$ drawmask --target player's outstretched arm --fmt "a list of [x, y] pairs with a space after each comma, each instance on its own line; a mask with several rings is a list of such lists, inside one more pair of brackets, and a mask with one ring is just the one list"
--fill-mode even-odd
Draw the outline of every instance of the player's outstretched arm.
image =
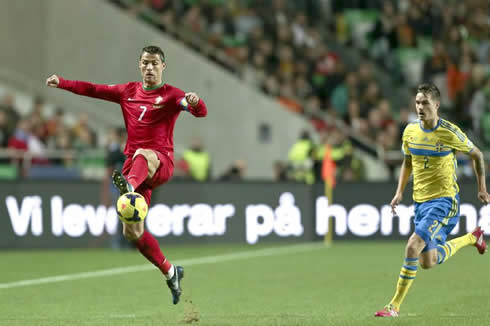
[[187, 92], [189, 93], [185, 93], [185, 100], [187, 104], [188, 105], [184, 104], [184, 109], [189, 111], [192, 114], [197, 117], [205, 117], [207, 114], [207, 108], [204, 102], [199, 98], [198, 94], [197, 94], [193, 92]]
[[403, 198], [403, 193], [406, 186], [410, 177], [412, 170], [412, 159], [410, 155], [405, 155], [401, 168], [397, 189], [395, 195], [392, 200], [390, 204], [392, 208], [392, 214], [396, 214], [395, 207], [400, 203]]
[[473, 166], [475, 174], [477, 179], [478, 191], [478, 199], [483, 203], [488, 204], [490, 201], [489, 194], [487, 193], [485, 173], [485, 165], [483, 153], [475, 146], [469, 154], [468, 154], [471, 158], [473, 162]]
[[54, 74], [46, 79], [46, 85], [49, 87], [64, 89], [79, 95], [81, 95], [101, 99], [114, 102], [119, 103], [121, 99], [124, 85], [100, 85], [82, 81], [68, 80], [64, 79]]

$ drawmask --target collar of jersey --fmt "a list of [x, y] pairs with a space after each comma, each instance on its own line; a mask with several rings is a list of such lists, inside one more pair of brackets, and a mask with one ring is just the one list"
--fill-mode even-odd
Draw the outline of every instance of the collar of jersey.
[[434, 128], [430, 129], [425, 129], [423, 128], [420, 120], [419, 121], [419, 125], [422, 130], [427, 133], [433, 132], [434, 131], [440, 126], [441, 122], [442, 119], [440, 117], [437, 124]]
[[161, 87], [166, 83], [162, 82], [161, 84], [151, 87], [146, 88], [146, 87], [143, 86], [143, 82], [142, 84], [142, 87], [144, 91], [151, 91], [157, 89]]

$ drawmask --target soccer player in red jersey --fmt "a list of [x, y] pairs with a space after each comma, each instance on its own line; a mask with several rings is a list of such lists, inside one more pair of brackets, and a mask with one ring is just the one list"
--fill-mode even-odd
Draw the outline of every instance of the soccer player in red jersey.
[[[131, 191], [135, 191], [143, 195], [149, 206], [153, 189], [165, 183], [171, 178], [174, 166], [173, 147], [173, 131], [176, 120], [181, 111], [187, 111], [197, 117], [206, 117], [207, 109], [204, 103], [197, 94], [192, 92], [186, 93], [179, 89], [163, 82], [162, 75], [166, 65], [163, 51], [158, 46], [148, 46], [143, 48], [140, 55], [139, 64], [142, 82], [129, 82], [124, 84], [110, 85], [102, 85], [86, 82], [63, 79], [55, 74], [46, 79], [47, 86], [67, 90], [76, 94], [101, 99], [118, 103], [121, 107], [128, 136], [124, 152], [127, 158], [121, 172], [115, 171], [113, 175], [113, 181], [121, 195]], [[174, 305], [178, 303], [182, 292], [180, 282], [184, 275], [183, 266], [173, 266], [166, 258], [161, 251], [157, 241], [144, 227], [144, 222], [132, 224], [123, 224], [123, 233], [126, 239], [135, 243], [140, 252], [164, 274], [171, 292]]]

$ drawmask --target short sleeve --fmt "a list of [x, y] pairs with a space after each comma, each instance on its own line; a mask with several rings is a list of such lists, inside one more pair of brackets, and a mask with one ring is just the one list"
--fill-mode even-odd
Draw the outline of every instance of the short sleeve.
[[408, 156], [410, 155], [409, 146], [408, 148], [408, 143], [405, 141], [402, 142], [401, 150], [403, 154], [403, 155]]
[[408, 143], [408, 135], [409, 131], [408, 130], [408, 125], [404, 130], [402, 138], [402, 143], [401, 150], [403, 154], [403, 155], [407, 156], [411, 155], [410, 154]]
[[471, 141], [464, 132], [462, 132], [459, 128], [455, 127], [453, 132], [452, 130], [452, 136], [448, 144], [447, 145], [452, 148], [456, 150], [464, 153], [468, 153], [472, 151], [474, 147], [473, 143]]

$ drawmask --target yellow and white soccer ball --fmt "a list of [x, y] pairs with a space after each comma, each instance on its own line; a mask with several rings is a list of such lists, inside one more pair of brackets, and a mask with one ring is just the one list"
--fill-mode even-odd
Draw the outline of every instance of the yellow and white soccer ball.
[[120, 196], [117, 202], [117, 213], [119, 218], [123, 223], [132, 224], [138, 223], [144, 220], [147, 215], [148, 211], [148, 206], [146, 202], [144, 197], [140, 194], [135, 192], [130, 192]]

